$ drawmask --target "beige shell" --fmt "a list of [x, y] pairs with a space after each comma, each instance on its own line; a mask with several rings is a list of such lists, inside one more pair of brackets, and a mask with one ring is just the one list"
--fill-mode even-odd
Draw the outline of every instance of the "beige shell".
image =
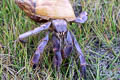
[[21, 8], [25, 11], [28, 15], [29, 16], [34, 19], [39, 19], [37, 18], [46, 19], [48, 20], [49, 19], [66, 19], [68, 21], [72, 21], [76, 19], [74, 18], [76, 18], [72, 7], [69, 1], [70, 0], [16, 0], [16, 2], [19, 6]]

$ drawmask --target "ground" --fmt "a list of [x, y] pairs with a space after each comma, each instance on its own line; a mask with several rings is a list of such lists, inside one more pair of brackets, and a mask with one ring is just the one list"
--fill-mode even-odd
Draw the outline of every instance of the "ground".
[[[88, 12], [88, 20], [86, 23], [78, 25], [74, 23], [68, 27], [75, 35], [78, 41], [85, 56], [85, 57], [87, 64], [87, 80], [120, 80], [120, 4], [120, 0], [81, 0], [80, 4], [82, 5], [83, 9], [84, 10]], [[44, 32], [41, 32], [40, 34], [27, 38], [27, 43], [23, 44], [17, 41], [19, 35], [27, 31], [31, 30], [40, 25], [40, 24], [36, 23], [28, 18], [21, 9], [20, 10], [16, 4], [15, 6], [14, 0], [1, 0], [0, 3], [0, 76], [1, 74], [0, 80], [12, 80], [14, 79], [19, 80], [23, 79], [24, 80], [57, 80], [58, 78], [57, 74], [54, 68], [53, 69], [52, 59], [53, 55], [52, 48], [52, 44], [49, 40], [49, 43], [45, 50], [41, 60], [40, 64], [36, 70], [33, 70], [30, 66], [30, 60], [39, 42], [44, 36]], [[60, 77], [59, 75], [60, 80], [78, 80], [81, 78], [80, 73], [79, 59], [77, 55], [75, 50], [73, 50], [73, 51], [69, 58], [63, 61], [62, 65], [61, 66]]]

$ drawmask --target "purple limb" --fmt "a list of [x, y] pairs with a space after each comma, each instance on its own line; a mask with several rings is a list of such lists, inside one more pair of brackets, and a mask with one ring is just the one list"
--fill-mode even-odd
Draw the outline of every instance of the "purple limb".
[[73, 41], [71, 35], [69, 31], [67, 31], [67, 34], [65, 38], [64, 39], [65, 46], [62, 52], [64, 53], [62, 53], [64, 58], [67, 58], [70, 54], [72, 52], [73, 46]]
[[52, 37], [53, 45], [53, 51], [55, 54], [53, 59], [54, 65], [54, 66], [57, 70], [58, 72], [60, 70], [60, 66], [62, 62], [61, 48], [60, 43], [61, 45], [60, 41], [54, 33]]
[[49, 38], [49, 31], [43, 39], [42, 39], [35, 52], [32, 59], [33, 68], [35, 68], [39, 61], [41, 53], [42, 54], [44, 50], [44, 49], [48, 42]]
[[76, 48], [77, 52], [79, 56], [81, 68], [82, 72], [82, 75], [85, 79], [86, 77], [86, 61], [83, 53], [82, 52], [80, 47], [73, 33], [71, 31], [71, 37], [72, 35], [73, 42]]
[[50, 29], [49, 28], [51, 24], [51, 22], [48, 22], [44, 24], [39, 27], [35, 28], [35, 29], [24, 33], [20, 35], [19, 34], [19, 39], [22, 43], [23, 42], [25, 41], [22, 39], [29, 37], [29, 36], [37, 34], [44, 30]]
[[87, 12], [83, 11], [85, 12], [81, 12], [79, 16], [76, 18], [75, 22], [78, 23], [85, 23], [87, 20], [88, 19]]

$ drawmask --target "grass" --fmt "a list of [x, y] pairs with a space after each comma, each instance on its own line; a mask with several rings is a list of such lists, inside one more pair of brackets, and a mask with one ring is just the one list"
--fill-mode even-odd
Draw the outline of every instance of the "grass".
[[[83, 24], [77, 25], [74, 23], [70, 26], [69, 27], [70, 30], [74, 31], [76, 37], [78, 41], [85, 56], [87, 64], [87, 80], [120, 80], [120, 4], [119, 6], [120, 2], [119, 0], [81, 0], [81, 2], [83, 9], [84, 10], [88, 12], [88, 20], [87, 22]], [[44, 37], [44, 32], [41, 32], [40, 34], [27, 38], [27, 42], [26, 44], [22, 44], [22, 43], [15, 41], [17, 40], [19, 35], [27, 31], [31, 30], [40, 25], [40, 24], [36, 23], [28, 18], [18, 7], [14, 2], [13, 0], [4, 0], [0, 1], [0, 47], [4, 47], [5, 48], [0, 48], [0, 80], [22, 80], [20, 79], [27, 80], [58, 80], [58, 76], [55, 74], [57, 74], [54, 68], [53, 67], [52, 60], [53, 54], [51, 51], [52, 49], [52, 45], [51, 41], [48, 45], [45, 50], [39, 66], [35, 71], [31, 68], [29, 63], [32, 56], [41, 38]], [[69, 58], [63, 61], [62, 66], [61, 64], [60, 80], [78, 80], [81, 78], [80, 75], [80, 66], [78, 56], [76, 56], [76, 54], [75, 50], [74, 50]]]

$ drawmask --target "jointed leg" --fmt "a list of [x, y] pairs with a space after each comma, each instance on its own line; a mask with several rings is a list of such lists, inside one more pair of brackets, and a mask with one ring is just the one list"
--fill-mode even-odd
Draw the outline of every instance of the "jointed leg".
[[71, 35], [73, 39], [74, 44], [78, 53], [80, 60], [80, 64], [82, 68], [82, 75], [85, 79], [86, 77], [86, 61], [84, 56], [78, 43], [75, 37], [72, 33], [71, 31]]
[[49, 29], [49, 28], [51, 24], [51, 22], [47, 22], [49, 23], [46, 23], [42, 25], [39, 27], [35, 28], [35, 29], [24, 33], [20, 35], [19, 36], [19, 40], [23, 42], [24, 42], [23, 39], [32, 35], [39, 33], [39, 32], [44, 30]]
[[38, 47], [37, 48], [37, 49], [34, 54], [31, 62], [32, 62], [33, 68], [35, 68], [39, 61], [40, 55], [43, 53], [44, 49], [48, 42], [49, 38], [49, 31], [46, 35], [41, 41]]
[[69, 31], [67, 31], [67, 36], [64, 38], [65, 46], [62, 52], [64, 53], [62, 53], [64, 58], [67, 58], [70, 54], [72, 52], [73, 46], [73, 41], [71, 35]]
[[52, 38], [53, 42], [53, 50], [55, 54], [53, 59], [54, 65], [57, 69], [58, 72], [60, 70], [60, 66], [62, 62], [61, 50], [60, 46], [61, 48], [60, 43], [61, 45], [60, 40], [56, 37], [57, 36], [53, 34]]

